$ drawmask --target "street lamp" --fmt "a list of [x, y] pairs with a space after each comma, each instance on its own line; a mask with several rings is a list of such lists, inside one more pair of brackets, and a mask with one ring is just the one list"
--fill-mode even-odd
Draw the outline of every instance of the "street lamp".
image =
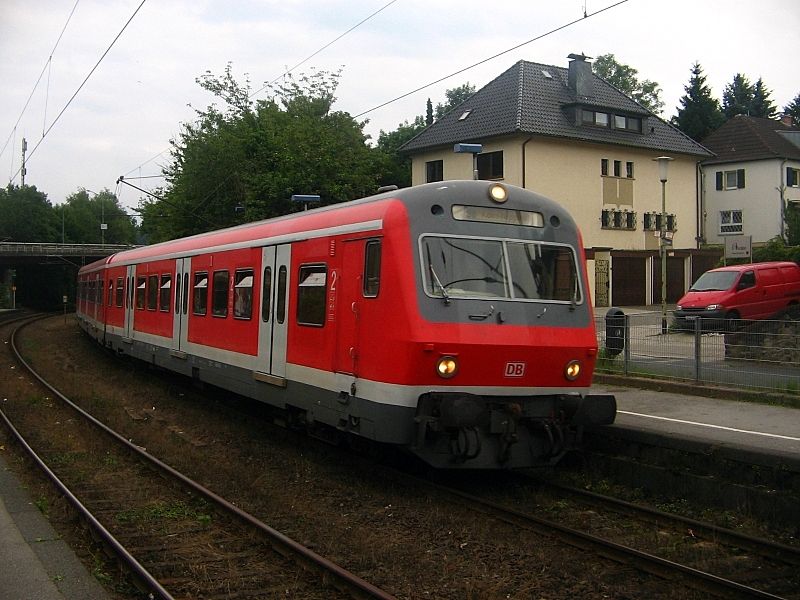
[[666, 296], [667, 284], [666, 241], [666, 184], [668, 177], [668, 166], [670, 161], [674, 160], [672, 157], [662, 156], [652, 159], [658, 163], [659, 175], [659, 180], [661, 181], [662, 195], [661, 220], [660, 227], [660, 249], [661, 271], [661, 296], [662, 318], [662, 334], [667, 334], [667, 328]]

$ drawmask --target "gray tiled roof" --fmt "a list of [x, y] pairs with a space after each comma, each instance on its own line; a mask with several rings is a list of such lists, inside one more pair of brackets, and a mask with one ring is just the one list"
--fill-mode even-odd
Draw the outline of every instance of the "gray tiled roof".
[[[519, 61], [477, 92], [458, 107], [442, 117], [401, 147], [401, 151], [412, 153], [462, 142], [479, 143], [495, 137], [514, 134], [529, 134], [648, 149], [655, 151], [710, 157], [712, 153], [596, 75], [591, 74], [593, 91], [592, 96], [578, 97], [568, 86], [568, 69], [525, 61]], [[578, 126], [570, 115], [569, 107], [577, 105], [642, 117], [646, 124], [643, 134], [600, 127]], [[471, 111], [466, 119], [458, 120], [467, 110]]]
[[716, 157], [707, 160], [702, 164], [713, 164], [778, 158], [800, 160], [800, 147], [794, 144], [788, 136], [800, 133], [800, 129], [783, 124], [779, 121], [742, 115], [738, 115], [730, 119], [705, 139], [704, 144], [715, 153]]

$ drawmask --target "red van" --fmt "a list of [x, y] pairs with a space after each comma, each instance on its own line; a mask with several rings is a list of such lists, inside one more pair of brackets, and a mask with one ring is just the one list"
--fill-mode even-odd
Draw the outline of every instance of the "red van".
[[693, 317], [708, 319], [708, 328], [735, 330], [739, 319], [766, 319], [785, 308], [800, 303], [800, 266], [792, 262], [766, 262], [723, 267], [706, 271], [679, 301], [674, 313], [676, 325], [682, 329], [693, 329]]

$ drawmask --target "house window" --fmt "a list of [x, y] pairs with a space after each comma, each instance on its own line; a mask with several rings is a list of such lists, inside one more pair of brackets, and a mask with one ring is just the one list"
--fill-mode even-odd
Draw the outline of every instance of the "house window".
[[719, 232], [721, 234], [739, 234], [743, 232], [742, 209], [735, 209], [733, 210], [726, 210], [720, 211]]
[[478, 175], [479, 179], [490, 180], [499, 179], [503, 178], [503, 151], [496, 151], [477, 155], [477, 161]]
[[626, 177], [629, 178], [633, 178], [634, 176], [634, 163], [629, 161], [630, 162], [626, 162]]
[[613, 164], [614, 170], [614, 176], [617, 177], [621, 177], [621, 161], [615, 160]]
[[716, 190], [720, 191], [725, 190], [745, 189], [745, 169], [738, 169], [740, 170], [728, 171], [716, 171]]
[[796, 169], [791, 167], [786, 167], [786, 183], [787, 187], [800, 187], [800, 169]]
[[426, 182], [436, 182], [444, 180], [443, 173], [443, 160], [427, 161], [426, 164]]
[[601, 159], [601, 175], [604, 176], [608, 176], [609, 174], [609, 163], [608, 159]]
[[582, 116], [582, 121], [584, 124], [605, 127], [609, 127], [610, 117], [609, 113], [605, 112], [583, 109], [581, 110]]
[[226, 269], [223, 271], [215, 271], [213, 275], [212, 290], [212, 315], [219, 317], [226, 317], [228, 310], [228, 295], [229, 273]]
[[631, 117], [623, 115], [614, 115], [614, 128], [619, 129], [637, 132], [642, 132], [642, 120], [638, 117]]
[[323, 326], [326, 306], [326, 293], [327, 271], [326, 265], [313, 265], [300, 267], [297, 302], [297, 318], [298, 324], [316, 326]]

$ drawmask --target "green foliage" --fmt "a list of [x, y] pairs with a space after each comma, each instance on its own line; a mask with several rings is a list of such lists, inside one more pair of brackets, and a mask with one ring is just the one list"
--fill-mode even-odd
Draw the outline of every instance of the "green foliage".
[[377, 146], [378, 151], [382, 154], [384, 160], [383, 177], [380, 185], [387, 185], [394, 184], [400, 187], [406, 187], [411, 185], [411, 160], [409, 156], [398, 152], [399, 148], [422, 131], [427, 126], [419, 115], [412, 124], [405, 122], [399, 125], [396, 130], [389, 132], [380, 131]]
[[434, 117], [437, 120], [461, 104], [474, 94], [476, 90], [475, 86], [467, 82], [460, 86], [445, 90], [446, 101], [436, 105]]
[[638, 81], [638, 70], [617, 61], [614, 54], [608, 53], [596, 58], [592, 66], [594, 73], [613, 85], [629, 97], [635, 100], [652, 112], [658, 114], [662, 112], [665, 103], [660, 99], [661, 88], [657, 82], [648, 80]]
[[792, 101], [783, 108], [783, 112], [791, 116], [793, 121], [793, 125], [800, 128], [800, 93], [798, 93]]
[[0, 240], [4, 241], [25, 242], [45, 242], [56, 241], [60, 225], [46, 194], [37, 190], [35, 186], [18, 186], [10, 184], [4, 189], [0, 189]]
[[763, 79], [759, 78], [755, 85], [751, 84], [747, 77], [742, 74], [736, 74], [732, 82], [726, 86], [723, 95], [723, 112], [727, 120], [737, 115], [746, 115], [767, 118], [775, 118], [777, 110], [770, 96], [772, 92], [766, 88]]
[[279, 85], [269, 86], [272, 96], [265, 100], [252, 100], [249, 81], [241, 85], [234, 79], [230, 63], [220, 78], [208, 72], [197, 80], [198, 84], [224, 102], [224, 112], [214, 104], [197, 113], [197, 121], [184, 125], [178, 138], [172, 142], [172, 163], [164, 171], [168, 185], [159, 198], [141, 202], [142, 230], [152, 242], [286, 214], [302, 208], [290, 202], [292, 194], [320, 194], [322, 206], [354, 199], [375, 192], [386, 158], [367, 145], [362, 123], [356, 122], [349, 114], [332, 110], [339, 74], [321, 71], [295, 79], [287, 76]]
[[[91, 196], [87, 190], [82, 189], [68, 196], [65, 203], [55, 208], [59, 219], [63, 224], [64, 242], [69, 243], [85, 243], [98, 244], [102, 242], [110, 244], [133, 244], [136, 239], [136, 226], [131, 217], [126, 214], [113, 193], [106, 189]], [[106, 223], [107, 228], [104, 232], [100, 227], [101, 223]]]
[[800, 210], [795, 203], [792, 202], [787, 205], [785, 212], [786, 232], [788, 244], [792, 246], [800, 245]]
[[686, 93], [680, 100], [681, 105], [676, 116], [672, 118], [672, 123], [688, 136], [697, 141], [701, 141], [720, 126], [725, 119], [717, 100], [713, 98], [700, 64], [696, 61], [691, 70], [691, 77], [688, 85], [684, 88]]

